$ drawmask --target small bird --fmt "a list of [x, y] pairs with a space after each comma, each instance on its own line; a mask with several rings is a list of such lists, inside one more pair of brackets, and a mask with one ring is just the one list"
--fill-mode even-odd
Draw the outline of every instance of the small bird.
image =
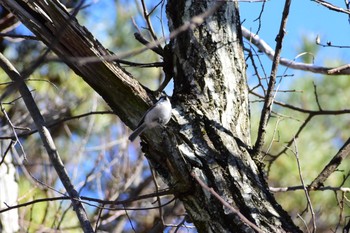
[[153, 128], [157, 126], [162, 126], [166, 125], [169, 121], [171, 117], [172, 106], [171, 105], [170, 99], [166, 96], [161, 96], [163, 97], [160, 97], [157, 103], [148, 109], [140, 121], [137, 127], [129, 137], [129, 141], [134, 141], [136, 137], [140, 135], [141, 133], [147, 129], [149, 129]]

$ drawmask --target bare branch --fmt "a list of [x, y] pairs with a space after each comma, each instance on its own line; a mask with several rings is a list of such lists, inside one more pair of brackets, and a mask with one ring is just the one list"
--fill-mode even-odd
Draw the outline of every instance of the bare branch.
[[[163, 210], [162, 210], [160, 197], [161, 196], [157, 195], [156, 200], [158, 204], [159, 208], [159, 216], [160, 220], [159, 221], [161, 225], [159, 226], [163, 229], [161, 230], [164, 230], [164, 221]], [[160, 192], [159, 191], [159, 186], [157, 180], [156, 174], [151, 165], [150, 163], [149, 165], [151, 169], [152, 178], [155, 188], [156, 193]]]
[[[152, 24], [150, 20], [150, 16], [153, 12], [162, 2], [161, 0], [152, 10], [149, 14], [144, 0], [141, 0], [141, 2], [143, 10], [143, 16], [146, 22], [148, 27], [148, 31], [149, 31], [153, 40], [157, 40], [157, 37], [154, 31]], [[157, 48], [162, 49], [160, 45], [158, 45]]]
[[[330, 75], [337, 75], [350, 74], [350, 69], [349, 64], [338, 67], [327, 67], [317, 66], [313, 64], [309, 64], [298, 62], [284, 58], [280, 58], [280, 64], [287, 67], [299, 70], [309, 71], [315, 73]], [[258, 47], [258, 49], [267, 55], [270, 60], [274, 60], [273, 59], [275, 55], [275, 51], [263, 40], [257, 35], [249, 31], [249, 30], [242, 26], [242, 33], [243, 37], [253, 44]]]
[[301, 166], [299, 158], [299, 154], [298, 149], [295, 138], [294, 139], [294, 150], [292, 150], [296, 158], [298, 170], [300, 180], [305, 194], [307, 200], [307, 204], [310, 210], [312, 218], [313, 226], [313, 233], [316, 232], [317, 227], [316, 226], [315, 212], [314, 212], [311, 200], [309, 194], [309, 192], [303, 178]]
[[[310, 114], [314, 116], [319, 115], [337, 115], [348, 114], [350, 113], [350, 109], [332, 110], [316, 110], [306, 109], [299, 107], [275, 100], [274, 103], [274, 104], [290, 109], [303, 113], [308, 114]], [[252, 94], [258, 97], [263, 99], [264, 97], [261, 95], [255, 92], [249, 92]]]
[[327, 47], [338, 48], [350, 48], [350, 46], [342, 45], [334, 45], [331, 41], [327, 41], [326, 44], [322, 44], [320, 41], [320, 37], [318, 35], [316, 39], [316, 44], [323, 47]]
[[[350, 193], [350, 187], [340, 187], [324, 186], [320, 186], [322, 187], [317, 187], [310, 189], [308, 186], [309, 191], [337, 191], [346, 193]], [[272, 192], [287, 192], [291, 191], [302, 190], [304, 187], [301, 185], [297, 186], [281, 187], [269, 187], [269, 190]]]
[[[138, 33], [134, 33], [134, 35], [135, 39], [144, 45], [148, 47], [150, 44], [150, 42], [143, 37], [142, 34]], [[153, 46], [148, 48], [150, 49], [156, 53], [157, 54], [161, 56], [163, 56], [164, 51], [163, 50], [160, 46], [160, 44], [156, 45], [158, 46]]]
[[298, 130], [293, 137], [287, 144], [286, 147], [279, 152], [273, 157], [276, 157], [272, 160], [275, 160], [287, 150], [292, 144], [294, 140], [294, 138], [298, 138], [302, 131], [304, 130], [308, 123], [310, 123], [312, 118], [313, 118], [314, 115], [310, 114], [309, 114], [302, 124], [300, 126]]
[[127, 209], [125, 209], [125, 213], [129, 221], [129, 225], [130, 224], [132, 229], [134, 233], [136, 233], [136, 231], [131, 220], [127, 211]]
[[330, 74], [341, 74], [345, 71], [346, 73], [346, 70], [350, 70], [350, 64], [348, 64], [334, 68], [331, 69], [327, 72]]
[[340, 7], [338, 7], [330, 3], [323, 0], [311, 0], [321, 5], [326, 7], [331, 10], [338, 12], [343, 13], [350, 15], [350, 10], [344, 9]]
[[18, 72], [7, 59], [4, 55], [0, 53], [0, 65], [10, 78], [15, 82], [20, 93], [31, 116], [34, 121], [37, 128], [42, 141], [52, 163], [58, 175], [70, 197], [78, 218], [82, 227], [85, 232], [93, 232], [91, 225], [87, 217], [85, 210], [83, 206], [79, 201], [79, 196], [77, 192], [72, 184], [63, 164], [50, 133], [46, 127], [46, 123], [37, 106], [29, 90], [24, 81], [24, 80]]
[[102, 204], [98, 211], [98, 215], [97, 219], [95, 223], [95, 232], [97, 232], [98, 227], [100, 223], [101, 218], [103, 210], [104, 210], [104, 205]]
[[[26, 154], [21, 142], [18, 137], [18, 135], [16, 131], [16, 129], [17, 127], [13, 125], [12, 121], [11, 120], [3, 106], [1, 102], [0, 105], [1, 110], [9, 124], [11, 128], [14, 135], [14, 138], [11, 140], [14, 140], [14, 142], [13, 146], [17, 144], [18, 143], [20, 147], [24, 157], [25, 160], [26, 158]], [[6, 153], [4, 156], [5, 157]]]
[[261, 9], [259, 15], [254, 21], [258, 21], [258, 28], [256, 32], [256, 34], [258, 34], [261, 28], [261, 20], [263, 12], [264, 12], [265, 6], [266, 1], [264, 1], [261, 7]]
[[348, 138], [348, 139], [344, 144], [340, 150], [338, 152], [332, 159], [325, 167], [321, 173], [313, 180], [309, 187], [310, 188], [317, 188], [323, 186], [323, 184], [326, 180], [337, 168], [341, 163], [350, 153], [350, 138]]
[[264, 104], [262, 111], [258, 130], [258, 134], [257, 139], [254, 146], [254, 156], [258, 156], [261, 151], [263, 145], [265, 141], [266, 129], [269, 118], [272, 108], [274, 97], [273, 91], [276, 83], [276, 79], [278, 67], [280, 61], [280, 57], [282, 49], [282, 43], [285, 33], [285, 29], [290, 8], [291, 0], [286, 0], [283, 12], [283, 14], [279, 32], [276, 39], [277, 42], [274, 56], [273, 61], [271, 73], [267, 91]]
[[308, 225], [301, 215], [298, 213], [297, 215], [298, 219], [299, 217], [300, 219], [303, 223], [308, 233], [310, 232], [308, 226]]
[[[55, 121], [49, 122], [46, 123], [46, 127], [49, 128], [56, 126], [64, 122], [92, 115], [101, 114], [101, 115], [106, 114], [116, 114], [112, 111], [94, 111], [89, 112], [77, 115], [76, 116], [64, 117]], [[31, 131], [19, 134], [16, 135], [19, 137], [23, 137], [28, 136], [37, 132], [39, 131], [36, 129], [31, 130]], [[16, 139], [15, 135], [11, 135], [7, 136], [6, 135], [4, 136], [0, 136], [0, 140], [3, 139]]]
[[5, 159], [8, 154], [8, 153], [14, 144], [16, 142], [13, 140], [11, 140], [9, 144], [5, 150], [0, 161], [0, 166], [4, 163]]
[[[116, 201], [112, 201], [102, 200], [94, 198], [82, 196], [77, 201], [87, 204], [89, 203], [81, 201], [82, 200], [99, 203], [103, 205], [101, 206], [108, 205], [123, 205], [131, 203], [136, 201], [159, 196], [163, 196], [171, 194], [171, 191], [167, 190], [161, 190], [157, 193], [153, 193], [141, 195], [137, 197], [131, 198], [124, 200]], [[0, 212], [1, 213], [8, 211], [12, 209], [18, 208], [43, 202], [62, 200], [70, 200], [71, 198], [67, 196], [62, 196], [58, 197], [46, 198], [37, 199], [16, 205], [12, 206], [10, 206], [6, 204], [8, 208], [4, 209], [1, 209]], [[100, 207], [98, 208], [118, 210], [116, 209], [123, 210], [127, 209], [130, 210], [138, 210], [134, 208], [127, 208], [123, 207], [119, 208], [108, 208]], [[154, 209], [159, 207], [158, 206], [156, 207], [150, 207], [150, 209]], [[166, 203], [161, 205], [162, 206], [169, 204], [169, 202]], [[149, 208], [144, 208], [141, 210], [147, 209]], [[174, 200], [173, 198], [171, 202]]]
[[314, 93], [314, 94], [316, 101], [319, 111], [322, 111], [322, 109], [318, 96], [317, 90], [317, 86], [313, 81]]

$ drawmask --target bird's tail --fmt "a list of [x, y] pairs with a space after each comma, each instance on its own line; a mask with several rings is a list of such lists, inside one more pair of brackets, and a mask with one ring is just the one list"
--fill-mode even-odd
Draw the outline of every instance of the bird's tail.
[[146, 128], [146, 124], [142, 123], [144, 124], [141, 124], [138, 128], [137, 127], [129, 137], [129, 139], [131, 142], [135, 140], [135, 138], [141, 134]]

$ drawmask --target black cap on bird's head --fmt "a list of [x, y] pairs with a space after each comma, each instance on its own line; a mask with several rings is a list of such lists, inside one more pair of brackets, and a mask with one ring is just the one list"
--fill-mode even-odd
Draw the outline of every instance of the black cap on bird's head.
[[161, 100], [169, 100], [169, 97], [165, 95], [166, 96], [162, 96], [158, 99]]
[[166, 101], [170, 101], [170, 99], [168, 95], [163, 92], [162, 92], [158, 100], [158, 102], [162, 102], [168, 100]]

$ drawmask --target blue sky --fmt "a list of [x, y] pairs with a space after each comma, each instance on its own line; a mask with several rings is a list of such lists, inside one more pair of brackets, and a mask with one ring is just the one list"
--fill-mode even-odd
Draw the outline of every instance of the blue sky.
[[[350, 45], [350, 27], [348, 15], [332, 11], [310, 0], [293, 0], [291, 6], [290, 13], [287, 25], [287, 31], [283, 45], [282, 56], [293, 60], [298, 54], [297, 48], [302, 44], [302, 38], [306, 37], [313, 41], [320, 34], [322, 43], [329, 41], [336, 45]], [[104, 45], [108, 47], [107, 40], [103, 32], [105, 28], [117, 20], [115, 13], [115, 6], [113, 0], [93, 0], [93, 6], [87, 10], [94, 15], [86, 25], [93, 33]], [[261, 18], [262, 22], [259, 34], [273, 49], [275, 46], [275, 38], [278, 32], [283, 9], [285, 1], [281, 0], [272, 0], [266, 2], [264, 11]], [[240, 2], [240, 8], [241, 20], [244, 21], [243, 25], [255, 32], [258, 26], [258, 21], [254, 21], [259, 15], [261, 9], [262, 3], [256, 2]], [[349, 49], [329, 48], [320, 48], [318, 55], [315, 58], [315, 63], [321, 65], [326, 61], [331, 61], [335, 59], [342, 59], [344, 63], [350, 63], [350, 58]], [[340, 7], [345, 7], [344, 1], [334, 1], [330, 2]], [[154, 26], [157, 26], [159, 14], [155, 14], [153, 19]], [[150, 8], [159, 2], [147, 1]], [[142, 26], [142, 17], [136, 18], [137, 23]], [[135, 2], [125, 2], [121, 1], [124, 7], [127, 3], [134, 6]], [[100, 13], [103, 8], [103, 14]], [[134, 35], [130, 35], [132, 39]]]
[[[298, 54], [296, 50], [302, 42], [302, 37], [306, 36], [312, 40], [315, 40], [316, 36], [320, 35], [323, 43], [330, 41], [336, 45], [345, 45], [350, 46], [350, 27], [348, 15], [332, 11], [310, 0], [293, 0], [291, 6], [290, 14], [287, 25], [287, 33], [284, 40], [282, 56], [292, 59]], [[91, 0], [86, 2], [93, 4], [84, 10], [89, 12], [89, 17], [87, 21], [82, 22], [104, 45], [108, 47], [108, 40], [105, 30], [109, 27], [117, 20], [115, 13], [115, 4], [113, 0]], [[259, 34], [273, 49], [275, 45], [274, 40], [278, 32], [284, 4], [284, 0], [272, 0], [266, 2], [264, 11], [261, 18], [262, 22]], [[241, 20], [244, 21], [243, 25], [255, 32], [258, 26], [258, 21], [253, 22], [259, 15], [261, 9], [262, 3], [256, 2], [240, 2], [240, 8]], [[321, 48], [319, 55], [315, 60], [316, 63], [337, 58], [342, 58], [345, 63], [350, 63], [350, 58], [349, 49], [327, 48]], [[330, 1], [332, 3], [340, 7], [345, 7], [344, 0]], [[159, 22], [157, 18], [160, 15], [155, 13], [153, 22], [155, 27]], [[149, 8], [159, 2], [147, 0]], [[134, 5], [135, 1], [130, 2], [122, 0], [123, 7], [128, 4]], [[25, 34], [30, 34], [27, 30], [23, 30]], [[142, 21], [136, 19], [138, 23]], [[130, 35], [132, 39], [134, 35]]]
[[[348, 19], [348, 15], [332, 11], [310, 0], [293, 0], [291, 6], [290, 13], [287, 25], [287, 32], [283, 46], [282, 56], [292, 59], [297, 55], [296, 49], [302, 42], [302, 37], [306, 36], [314, 41], [317, 35], [321, 35], [321, 40], [324, 44], [328, 40], [337, 45], [350, 45], [350, 27]], [[266, 2], [264, 11], [262, 15], [262, 25], [259, 34], [273, 49], [275, 45], [274, 40], [278, 32], [283, 9], [285, 1], [279, 0], [274, 0]], [[253, 22], [259, 15], [262, 3], [240, 3], [240, 7], [241, 21], [245, 20], [243, 25], [253, 31], [257, 30], [258, 22]], [[350, 58], [349, 49], [327, 48], [320, 48], [320, 58], [316, 57], [316, 63], [324, 59], [341, 58], [349, 62]], [[333, 4], [344, 7], [344, 1], [333, 1]]]

